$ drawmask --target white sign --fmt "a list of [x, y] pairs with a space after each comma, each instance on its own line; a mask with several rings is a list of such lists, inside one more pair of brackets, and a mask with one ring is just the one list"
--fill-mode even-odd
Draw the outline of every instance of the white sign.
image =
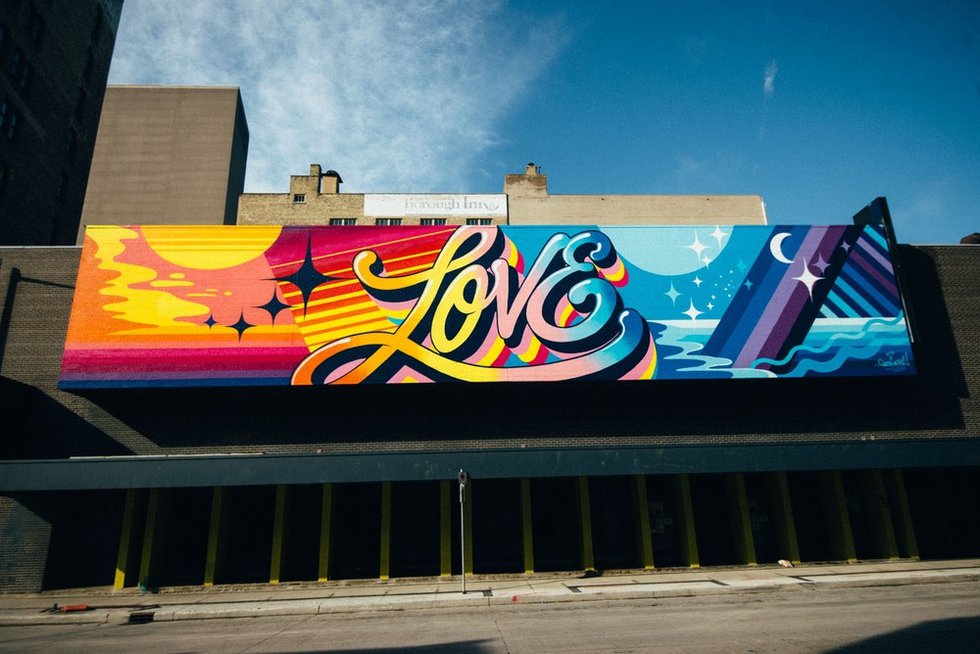
[[503, 194], [481, 194], [477, 195], [459, 194], [364, 194], [364, 215], [371, 217], [444, 216], [488, 217], [507, 217], [507, 196]]

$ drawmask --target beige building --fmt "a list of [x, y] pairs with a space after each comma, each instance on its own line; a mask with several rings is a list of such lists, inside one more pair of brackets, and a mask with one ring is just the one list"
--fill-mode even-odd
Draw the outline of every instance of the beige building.
[[239, 198], [238, 224], [333, 225], [503, 224], [522, 225], [580, 224], [625, 225], [744, 224], [766, 224], [764, 201], [757, 195], [549, 195], [546, 178], [535, 163], [528, 163], [523, 174], [507, 174], [502, 194], [349, 194], [340, 192], [341, 177], [334, 170], [323, 172], [320, 164], [311, 165], [309, 175], [291, 176], [289, 194], [244, 194]]
[[86, 224], [234, 224], [244, 183], [249, 131], [238, 87], [147, 86], [112, 85], [107, 88], [78, 237], [80, 243]]

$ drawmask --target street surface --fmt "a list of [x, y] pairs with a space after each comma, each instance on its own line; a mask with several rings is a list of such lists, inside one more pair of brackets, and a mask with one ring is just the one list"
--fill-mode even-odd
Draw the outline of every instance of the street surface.
[[854, 588], [791, 587], [730, 594], [647, 599], [603, 599], [547, 604], [525, 604], [372, 611], [322, 615], [153, 622], [142, 624], [76, 624], [0, 627], [0, 652], [137, 652], [144, 654], [163, 652], [458, 652], [466, 654], [509, 652], [976, 652], [980, 647], [980, 581], [948, 582]]

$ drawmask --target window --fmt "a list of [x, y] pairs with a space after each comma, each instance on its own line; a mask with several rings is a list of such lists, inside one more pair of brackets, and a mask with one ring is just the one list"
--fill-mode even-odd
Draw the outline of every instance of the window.
[[331, 218], [328, 223], [332, 226], [349, 226], [356, 225], [356, 218]]
[[378, 218], [375, 220], [375, 224], [381, 226], [393, 226], [402, 224], [402, 218]]
[[23, 50], [19, 48], [14, 55], [10, 71], [13, 84], [22, 91], [26, 91], [31, 77], [32, 67]]
[[306, 198], [305, 194], [294, 194], [293, 197], [293, 203], [296, 204], [303, 204], [306, 202]]
[[444, 225], [447, 223], [447, 219], [443, 218], [420, 218], [420, 225], [427, 226]]
[[31, 42], [39, 46], [44, 34], [44, 19], [35, 7], [31, 6], [26, 14], [24, 14], [21, 24], [28, 36]]
[[0, 136], [4, 136], [8, 139], [13, 139], [15, 133], [18, 116], [9, 104], [5, 98], [0, 103]]
[[466, 220], [466, 225], [493, 225], [493, 220], [489, 218], [470, 218]]

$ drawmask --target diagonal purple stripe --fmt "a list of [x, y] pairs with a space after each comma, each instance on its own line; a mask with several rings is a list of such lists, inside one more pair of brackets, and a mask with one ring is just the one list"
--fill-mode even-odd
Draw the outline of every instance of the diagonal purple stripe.
[[849, 261], [853, 262], [856, 266], [861, 268], [864, 272], [873, 277], [878, 284], [885, 289], [897, 300], [898, 296], [897, 289], [893, 281], [887, 278], [877, 269], [862, 256], [861, 252], [852, 252]]

